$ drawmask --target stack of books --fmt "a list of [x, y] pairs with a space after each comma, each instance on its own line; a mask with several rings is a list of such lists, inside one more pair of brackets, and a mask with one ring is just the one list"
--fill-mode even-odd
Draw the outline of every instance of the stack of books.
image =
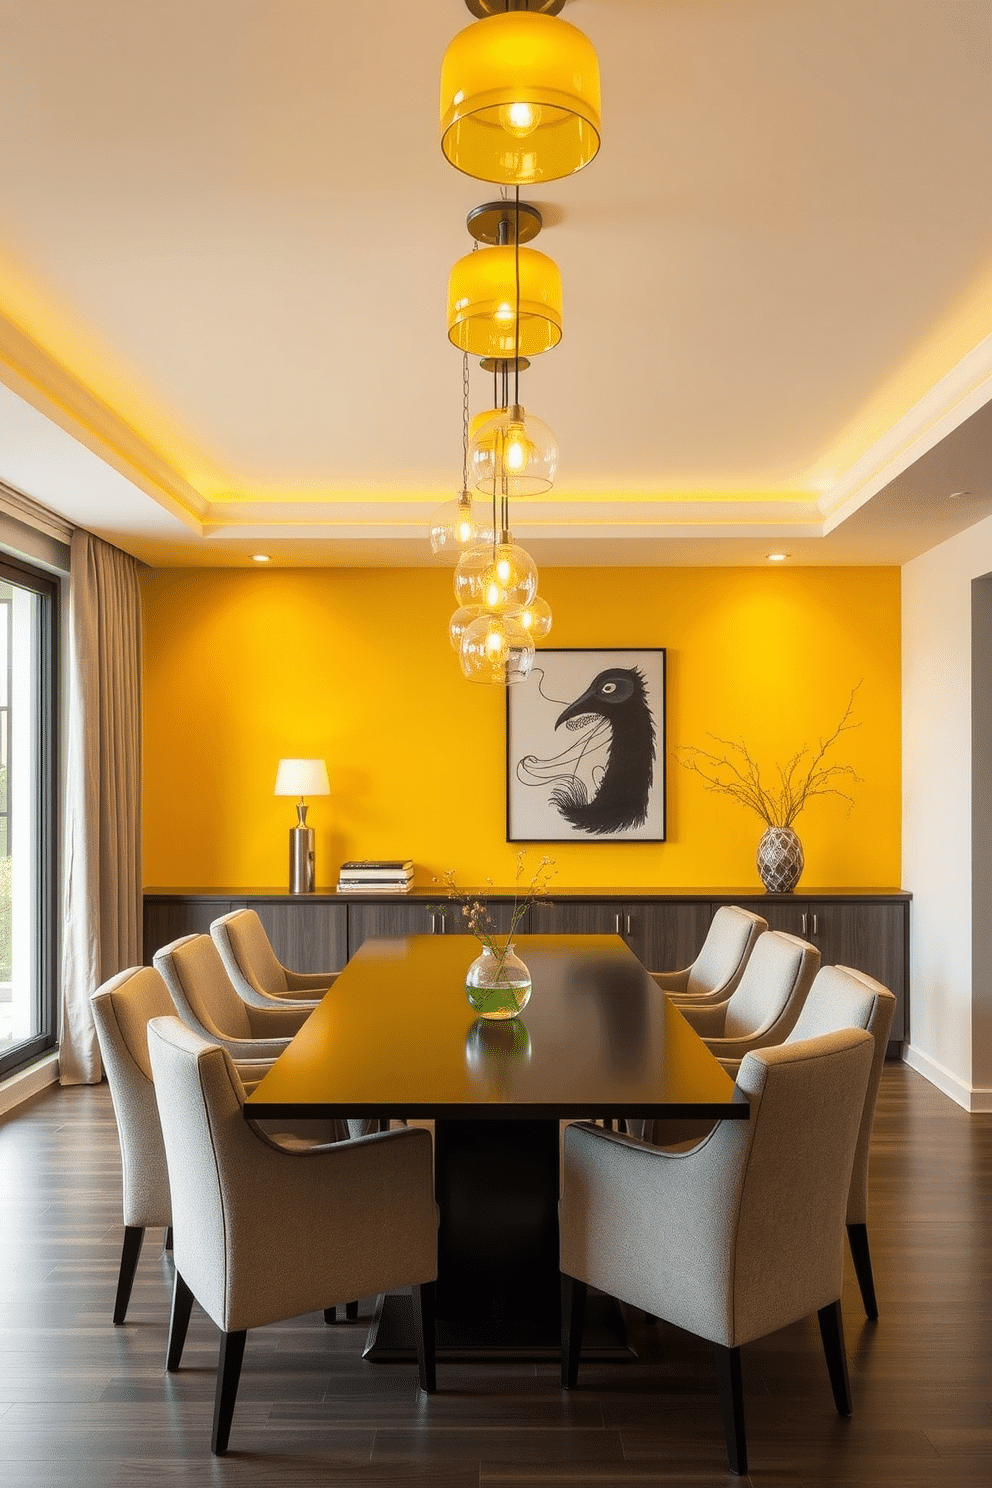
[[412, 860], [367, 860], [346, 862], [341, 865], [337, 892], [370, 893], [403, 893], [409, 891], [414, 875], [414, 866]]

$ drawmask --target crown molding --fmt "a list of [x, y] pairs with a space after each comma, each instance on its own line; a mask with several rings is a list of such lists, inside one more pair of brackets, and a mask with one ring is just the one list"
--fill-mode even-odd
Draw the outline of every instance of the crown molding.
[[992, 334], [981, 341], [823, 494], [818, 503], [824, 517], [824, 536], [834, 530], [931, 449], [992, 399], [992, 339]]
[[94, 393], [7, 318], [0, 313], [0, 381], [19, 396], [190, 527], [199, 532], [208, 507], [208, 502], [171, 467], [162, 455]]

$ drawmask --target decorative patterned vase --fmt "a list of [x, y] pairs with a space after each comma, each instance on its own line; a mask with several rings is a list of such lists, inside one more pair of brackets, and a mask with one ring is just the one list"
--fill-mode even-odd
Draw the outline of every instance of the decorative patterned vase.
[[531, 996], [532, 984], [530, 974], [526, 966], [514, 953], [514, 946], [510, 942], [504, 949], [494, 953], [489, 947], [484, 947], [481, 954], [470, 964], [466, 979], [466, 996], [471, 1006], [484, 1020], [504, 1020], [516, 1017], [525, 1007]]
[[769, 826], [760, 839], [757, 851], [757, 868], [765, 889], [770, 893], [789, 893], [795, 888], [804, 867], [804, 856], [800, 839], [791, 828]]

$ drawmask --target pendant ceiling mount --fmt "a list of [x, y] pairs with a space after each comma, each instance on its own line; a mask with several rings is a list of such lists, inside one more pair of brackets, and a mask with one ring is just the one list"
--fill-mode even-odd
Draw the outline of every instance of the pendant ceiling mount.
[[478, 18], [485, 18], [492, 15], [501, 14], [507, 11], [526, 8], [533, 12], [556, 16], [564, 7], [566, 0], [531, 0], [525, 5], [524, 0], [517, 4], [512, 0], [465, 0], [468, 10]]
[[529, 203], [516, 203], [501, 200], [483, 204], [471, 210], [466, 218], [466, 225], [470, 234], [476, 241], [494, 246], [512, 244], [519, 233], [519, 243], [524, 244], [534, 239], [542, 229], [543, 219], [539, 208]]

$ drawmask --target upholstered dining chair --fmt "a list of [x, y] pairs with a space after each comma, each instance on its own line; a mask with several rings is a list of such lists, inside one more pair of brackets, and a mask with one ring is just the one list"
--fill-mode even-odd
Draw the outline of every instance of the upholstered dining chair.
[[91, 1007], [117, 1124], [122, 1161], [124, 1237], [113, 1316], [116, 1326], [125, 1321], [146, 1227], [164, 1227], [167, 1247], [171, 1244], [171, 1202], [165, 1154], [154, 1091], [146, 1031], [150, 1018], [173, 1013], [170, 995], [159, 973], [150, 967], [131, 967], [106, 982], [91, 995]]
[[[866, 1316], [873, 1321], [879, 1317], [867, 1230], [869, 1153], [875, 1108], [896, 1001], [894, 995], [874, 978], [849, 967], [829, 966], [819, 969], [796, 1024], [785, 1042], [789, 1044], [846, 1028], [864, 1029], [872, 1035], [874, 1046], [870, 1078], [856, 1146], [847, 1206], [846, 1225], [852, 1258]], [[722, 1060], [736, 1079], [737, 1066]]]
[[[739, 1060], [750, 1050], [783, 1042], [795, 1024], [820, 963], [820, 953], [814, 946], [786, 932], [764, 931], [758, 937], [737, 988], [725, 1003], [708, 1005], [679, 1005], [679, 1011], [721, 1061]], [[647, 1120], [628, 1118], [625, 1123], [629, 1133], [660, 1146], [690, 1146], [705, 1136], [712, 1123], [707, 1121]]]
[[[155, 954], [152, 962], [166, 983], [175, 1011], [183, 1022], [203, 1039], [223, 1045], [239, 1065], [245, 1061], [277, 1058], [313, 1011], [315, 1005], [287, 1003], [278, 1007], [260, 1009], [241, 1000], [227, 975], [219, 952], [210, 935], [192, 934], [170, 943]], [[341, 1123], [301, 1122], [282, 1123], [302, 1140], [332, 1140]], [[377, 1128], [378, 1122], [371, 1118], [348, 1118], [346, 1133], [357, 1137]]]
[[560, 1226], [562, 1286], [562, 1385], [571, 1389], [577, 1382], [585, 1293], [590, 1285], [713, 1343], [729, 1466], [738, 1475], [748, 1471], [740, 1352], [743, 1345], [817, 1312], [835, 1405], [840, 1415], [852, 1414], [840, 1308], [845, 1210], [872, 1059], [873, 1040], [865, 1030], [846, 1030], [817, 1038], [750, 1052], [741, 1063], [737, 1085], [750, 1104], [750, 1120], [721, 1122], [690, 1152], [671, 1152], [584, 1122], [565, 1127]]
[[316, 974], [295, 972], [284, 966], [277, 958], [258, 913], [245, 907], [212, 921], [210, 934], [220, 954], [228, 978], [243, 1001], [256, 1007], [269, 1008], [290, 1005], [315, 1007], [336, 977], [336, 971]]
[[231, 982], [217, 946], [209, 935], [193, 934], [181, 938], [160, 949], [153, 958], [153, 964], [162, 974], [179, 1018], [204, 1039], [222, 1044], [236, 1058], [277, 1058], [310, 1015], [312, 1008], [288, 1003], [278, 1007], [258, 1007], [243, 1002]]
[[797, 1021], [821, 959], [819, 950], [809, 943], [783, 931], [765, 931], [758, 938], [737, 988], [725, 1003], [697, 1006], [680, 1004], [679, 1011], [718, 1057], [740, 1059], [750, 1050], [782, 1043]]
[[[146, 1228], [162, 1227], [167, 1230], [166, 1249], [171, 1248], [171, 1205], [165, 1155], [153, 1085], [146, 1026], [152, 1018], [175, 1013], [172, 1000], [160, 972], [151, 967], [134, 966], [106, 981], [91, 996], [91, 1007], [117, 1124], [122, 1162], [124, 1236], [113, 1319], [118, 1326], [125, 1321]], [[235, 1065], [247, 1094], [270, 1068], [271, 1060], [241, 1060]], [[272, 1122], [266, 1127], [289, 1143], [301, 1140], [300, 1125]], [[348, 1136], [348, 1127], [343, 1123], [321, 1126], [322, 1140]], [[285, 1137], [278, 1128], [288, 1125]]]
[[243, 1117], [243, 1089], [226, 1048], [202, 1038], [173, 1016], [149, 1024], [149, 1046], [172, 1195], [176, 1278], [167, 1360], [168, 1371], [178, 1371], [194, 1299], [222, 1331], [211, 1444], [218, 1456], [227, 1450], [248, 1329], [321, 1309], [338, 1300], [411, 1287], [420, 1384], [426, 1392], [435, 1389], [434, 1320], [438, 1213], [433, 1194], [432, 1140], [425, 1128], [402, 1128], [300, 1153], [283, 1150]]
[[759, 915], [738, 906], [725, 905], [718, 908], [712, 919], [704, 942], [694, 962], [680, 971], [650, 973], [659, 986], [677, 1003], [710, 1004], [726, 1001], [738, 985], [759, 935], [768, 929], [767, 921]]

